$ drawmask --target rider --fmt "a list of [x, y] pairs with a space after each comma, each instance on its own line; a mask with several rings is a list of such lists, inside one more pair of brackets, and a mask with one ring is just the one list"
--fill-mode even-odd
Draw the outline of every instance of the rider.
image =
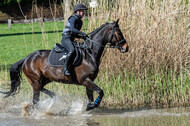
[[79, 3], [79, 4], [74, 5], [73, 10], [74, 13], [69, 17], [67, 22], [65, 26], [65, 28], [62, 34], [62, 38], [61, 42], [62, 44], [69, 52], [65, 60], [64, 69], [63, 74], [64, 72], [64, 75], [68, 76], [70, 75], [70, 71], [68, 70], [70, 70], [69, 65], [72, 59], [73, 55], [75, 51], [74, 47], [72, 43], [72, 40], [73, 42], [75, 38], [81, 38], [81, 36], [80, 36], [81, 34], [83, 39], [86, 38], [87, 34], [83, 32], [80, 31], [81, 28], [83, 24], [82, 20], [81, 20], [85, 14], [85, 10], [89, 9], [83, 4]]

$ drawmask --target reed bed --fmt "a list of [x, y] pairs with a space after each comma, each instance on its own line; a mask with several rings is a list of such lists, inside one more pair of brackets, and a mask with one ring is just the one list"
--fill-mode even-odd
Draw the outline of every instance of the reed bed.
[[100, 72], [98, 76], [99, 83], [100, 85], [108, 95], [107, 100], [103, 102], [109, 106], [137, 107], [156, 107], [185, 106], [189, 105], [189, 95], [190, 59], [190, 6], [189, 1], [175, 1], [171, 0], [167, 1], [139, 0], [135, 1], [125, 0], [117, 0], [110, 2], [104, 0], [100, 0], [98, 7], [91, 10], [91, 13], [89, 19], [89, 26], [92, 30], [107, 21], [120, 19], [120, 27], [129, 45], [129, 52], [126, 54], [120, 54], [118, 50], [108, 49], [102, 62]]
[[[156, 1], [152, 0], [114, 0], [110, 1], [104, 0], [99, 0], [97, 8], [90, 8], [88, 12], [88, 19], [83, 27], [83, 31], [88, 32], [93, 31], [93, 30], [106, 22], [110, 22], [120, 18], [120, 23], [119, 21], [120, 28], [129, 45], [129, 52], [125, 54], [121, 54], [117, 49], [107, 49], [104, 57], [100, 66], [100, 71], [96, 80], [95, 83], [104, 90], [105, 96], [101, 104], [101, 107], [137, 108], [144, 108], [165, 107], [188, 106], [190, 105], [190, 29], [190, 5], [188, 0], [160, 0]], [[60, 94], [79, 94], [83, 96], [85, 95], [85, 88], [81, 86], [69, 85], [63, 85], [55, 83], [51, 83], [46, 87]], [[47, 34], [44, 30], [45, 25], [41, 25], [42, 33], [42, 39], [43, 47], [47, 48], [51, 48], [49, 43]], [[21, 89], [21, 93], [27, 90], [33, 91], [28, 86], [28, 82], [24, 79]], [[8, 75], [6, 71], [0, 74], [8, 80]], [[56, 37], [56, 42], [60, 41], [61, 37]], [[72, 3], [82, 2], [84, 1], [77, 0]], [[57, 27], [56, 21], [54, 27], [56, 32]]]

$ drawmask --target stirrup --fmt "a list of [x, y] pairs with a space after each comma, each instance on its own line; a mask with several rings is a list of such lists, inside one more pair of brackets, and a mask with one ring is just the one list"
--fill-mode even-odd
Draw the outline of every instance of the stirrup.
[[63, 74], [67, 76], [70, 76], [70, 73], [68, 69], [67, 69], [63, 71]]

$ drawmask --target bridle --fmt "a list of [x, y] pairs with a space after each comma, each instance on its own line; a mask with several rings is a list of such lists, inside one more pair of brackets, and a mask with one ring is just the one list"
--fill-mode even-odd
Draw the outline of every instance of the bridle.
[[[104, 45], [101, 44], [96, 41], [93, 40], [89, 37], [86, 38], [86, 41], [87, 39], [90, 43], [90, 44], [88, 47], [86, 43], [85, 45], [86, 49], [88, 50], [88, 49], [93, 47], [93, 43], [105, 48], [122, 48], [123, 46], [126, 42], [126, 40], [124, 39], [120, 41], [118, 39], [115, 33], [114, 27], [114, 23], [111, 23], [109, 24], [112, 31], [112, 35], [110, 40], [111, 42], [114, 37], [118, 43], [116, 45], [112, 45], [111, 43]], [[103, 53], [101, 58], [99, 62], [96, 63], [100, 64], [105, 54], [106, 51], [106, 49]], [[87, 51], [88, 54], [92, 57], [90, 53]], [[85, 41], [84, 41], [85, 43], [87, 42]]]
[[112, 34], [111, 41], [113, 38], [114, 37], [118, 43], [114, 46], [110, 44], [109, 46], [112, 48], [119, 48], [122, 43], [123, 46], [126, 42], [126, 40], [124, 39], [120, 41], [118, 39], [115, 33], [113, 23], [110, 24], [110, 25], [112, 32]]
[[[118, 43], [115, 45], [111, 45], [110, 43], [106, 45], [108, 45], [107, 47], [105, 44], [105, 46], [101, 44], [99, 44], [99, 43], [95, 41], [90, 38], [87, 37], [86, 39], [90, 41], [91, 43], [95, 43], [96, 44], [106, 48], [121, 48], [121, 45], [123, 45], [127, 42], [126, 41], [124, 38], [123, 40], [119, 41], [115, 33], [114, 27], [113, 23], [111, 23], [109, 24], [112, 31], [112, 35], [110, 41], [114, 38], [115, 38]], [[92, 47], [92, 44], [91, 45], [90, 47]]]

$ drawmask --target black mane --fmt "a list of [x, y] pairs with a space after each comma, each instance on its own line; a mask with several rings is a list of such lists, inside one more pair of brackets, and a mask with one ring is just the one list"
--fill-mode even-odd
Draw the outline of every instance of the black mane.
[[101, 26], [90, 33], [90, 36], [92, 36], [102, 29], [104, 27], [110, 23], [106, 23], [102, 25]]

